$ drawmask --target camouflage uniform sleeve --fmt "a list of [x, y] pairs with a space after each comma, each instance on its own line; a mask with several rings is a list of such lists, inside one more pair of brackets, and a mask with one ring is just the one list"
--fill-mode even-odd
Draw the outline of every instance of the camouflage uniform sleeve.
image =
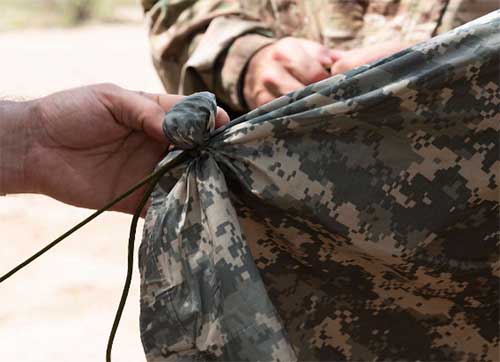
[[483, 0], [479, 1], [473, 0], [449, 0], [446, 10], [443, 14], [439, 27], [436, 30], [436, 34], [440, 34], [448, 31], [471, 21], [498, 9], [499, 4], [498, 0]]
[[[399, 35], [403, 37], [401, 40], [409, 46], [425, 41], [438, 34], [444, 33], [475, 19], [495, 10], [498, 4], [498, 0], [450, 0], [420, 1], [402, 0], [397, 12], [391, 20], [383, 30], [383, 34], [379, 32], [375, 34], [377, 41], [393, 39]], [[374, 41], [373, 37], [368, 36], [365, 40], [365, 44], [370, 44]]]
[[257, 50], [273, 41], [273, 35], [270, 29], [255, 17], [242, 10], [238, 1], [205, 0], [201, 1], [186, 0], [180, 1], [158, 0], [142, 0], [143, 7], [149, 22], [153, 62], [167, 91], [172, 93], [189, 94], [203, 90], [209, 90], [216, 94], [218, 101], [235, 111], [246, 110], [241, 95], [242, 74], [249, 59]]

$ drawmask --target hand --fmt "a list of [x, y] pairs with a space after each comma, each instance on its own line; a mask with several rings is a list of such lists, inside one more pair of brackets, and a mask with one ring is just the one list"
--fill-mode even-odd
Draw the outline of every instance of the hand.
[[331, 74], [334, 75], [342, 73], [360, 66], [366, 64], [370, 63], [393, 54], [409, 46], [409, 44], [406, 44], [399, 41], [394, 41], [390, 42], [387, 42], [371, 46], [345, 51], [336, 50], [332, 51], [333, 55], [337, 59], [331, 68]]
[[243, 94], [246, 102], [251, 110], [280, 96], [301, 88], [307, 85], [321, 80], [331, 76], [326, 69], [330, 67], [334, 60], [329, 49], [318, 43], [304, 39], [289, 37], [280, 40], [259, 50], [250, 61], [244, 79]]
[[[29, 125], [32, 137], [28, 153], [25, 159], [25, 172], [35, 192], [43, 193], [61, 201], [78, 206], [96, 209], [101, 207], [150, 173], [165, 152], [169, 144], [162, 131], [162, 122], [165, 112], [183, 97], [175, 95], [160, 95], [129, 91], [113, 85], [104, 84], [65, 91], [34, 101], [34, 110]], [[133, 212], [145, 190], [139, 190], [115, 206], [114, 210], [128, 212]], [[216, 127], [228, 122], [227, 114], [219, 109], [217, 116]]]

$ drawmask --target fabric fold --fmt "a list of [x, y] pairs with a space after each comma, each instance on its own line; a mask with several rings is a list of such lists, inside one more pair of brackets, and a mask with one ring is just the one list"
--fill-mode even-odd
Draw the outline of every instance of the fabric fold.
[[499, 352], [498, 205], [500, 97], [500, 10], [449, 32], [379, 61], [303, 88], [246, 114], [219, 130], [207, 126], [216, 109], [214, 97], [200, 93], [180, 103], [168, 117], [169, 128], [166, 133], [179, 150], [171, 152], [158, 167], [184, 156], [187, 161], [166, 172], [155, 189], [147, 215], [140, 252], [141, 286], [141, 333], [148, 361], [248, 361], [415, 360], [495, 360]]
[[[150, 360], [209, 360], [242, 361], [248, 360], [271, 361], [275, 355], [287, 361], [296, 360], [279, 317], [267, 294], [239, 224], [238, 218], [229, 198], [229, 194], [224, 176], [213, 157], [212, 150], [203, 147], [209, 133], [213, 128], [216, 110], [215, 99], [212, 94], [204, 92], [195, 94], [173, 108], [165, 117], [164, 130], [176, 147], [197, 153], [169, 194], [153, 194], [146, 221], [150, 228], [145, 232], [140, 251], [141, 274], [143, 278], [141, 308], [141, 335]], [[189, 118], [194, 122], [183, 122]]]

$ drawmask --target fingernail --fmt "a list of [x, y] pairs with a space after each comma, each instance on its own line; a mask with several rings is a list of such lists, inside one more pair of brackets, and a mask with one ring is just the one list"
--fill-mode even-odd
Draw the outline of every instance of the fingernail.
[[217, 126], [225, 124], [229, 122], [230, 120], [229, 116], [225, 110], [219, 107], [217, 107], [216, 121], [217, 125]]

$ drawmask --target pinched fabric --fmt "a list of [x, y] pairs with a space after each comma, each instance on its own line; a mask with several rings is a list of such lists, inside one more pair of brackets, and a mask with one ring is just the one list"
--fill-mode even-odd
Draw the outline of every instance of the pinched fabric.
[[139, 257], [141, 276], [141, 334], [148, 361], [241, 361], [446, 360], [493, 361], [499, 359], [499, 299], [498, 211], [500, 91], [499, 84], [500, 15], [497, 11], [466, 25], [380, 61], [315, 84], [271, 102], [235, 120], [223, 128], [214, 130], [215, 97], [208, 93], [197, 93], [177, 105], [165, 116], [164, 131], [177, 148], [170, 152], [158, 167], [171, 167], [156, 186], [147, 215]]

